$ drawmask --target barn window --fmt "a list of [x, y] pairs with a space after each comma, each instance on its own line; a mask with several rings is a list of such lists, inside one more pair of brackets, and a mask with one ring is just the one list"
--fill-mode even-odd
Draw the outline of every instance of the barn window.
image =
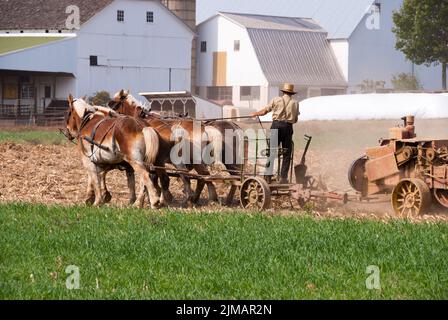
[[95, 56], [91, 55], [90, 58], [90, 66], [98, 66], [98, 56]]
[[218, 101], [227, 100], [232, 100], [232, 87], [221, 87], [215, 86], [217, 87], [207, 87], [207, 99]]
[[146, 21], [149, 23], [153, 23], [154, 21], [154, 13], [152, 11], [148, 11], [147, 13], [146, 11]]
[[124, 22], [124, 11], [122, 10], [117, 10], [117, 21], [122, 22]]
[[34, 99], [35, 95], [35, 91], [33, 86], [31, 85], [23, 85], [21, 89], [21, 99]]
[[234, 43], [234, 50], [235, 52], [240, 51], [240, 40], [235, 40]]
[[256, 86], [241, 86], [240, 89], [240, 100], [243, 101], [259, 100], [260, 98], [260, 87]]
[[205, 41], [201, 41], [201, 52], [206, 52], [207, 50], [207, 42]]

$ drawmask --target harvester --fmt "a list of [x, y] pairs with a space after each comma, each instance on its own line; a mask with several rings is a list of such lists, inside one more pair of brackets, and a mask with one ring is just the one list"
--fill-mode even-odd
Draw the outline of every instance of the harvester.
[[366, 148], [365, 154], [354, 162], [349, 171], [349, 181], [352, 187], [360, 193], [361, 198], [367, 199], [374, 195], [387, 193], [391, 195], [391, 203], [396, 214], [400, 216], [414, 216], [427, 213], [433, 203], [437, 203], [444, 211], [448, 212], [448, 140], [438, 139], [419, 139], [415, 133], [414, 116], [403, 117], [404, 125], [389, 129], [389, 139], [381, 139], [378, 147]]

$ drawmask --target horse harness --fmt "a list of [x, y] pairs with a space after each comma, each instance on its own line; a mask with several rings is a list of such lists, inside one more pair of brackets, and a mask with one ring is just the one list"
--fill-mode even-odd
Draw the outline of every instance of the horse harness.
[[[84, 152], [84, 148], [82, 148], [82, 151], [86, 157], [88, 157], [92, 162], [96, 162], [93, 158], [99, 149], [109, 152], [116, 154], [120, 151], [117, 150], [117, 144], [115, 136], [115, 130], [117, 125], [117, 121], [114, 121], [112, 125], [108, 129], [101, 139], [100, 142], [96, 142], [95, 139], [96, 134], [100, 126], [108, 120], [112, 118], [112, 115], [106, 116], [97, 123], [95, 125], [91, 132], [90, 136], [85, 136], [81, 134], [82, 129], [86, 126], [91, 119], [95, 112], [86, 110], [86, 111], [82, 119], [80, 127], [78, 131], [78, 139], [87, 141], [91, 146], [90, 151], [90, 155], [88, 155]], [[102, 145], [106, 137], [113, 129], [112, 136], [112, 150], [108, 147]], [[98, 149], [95, 151], [95, 145]]]

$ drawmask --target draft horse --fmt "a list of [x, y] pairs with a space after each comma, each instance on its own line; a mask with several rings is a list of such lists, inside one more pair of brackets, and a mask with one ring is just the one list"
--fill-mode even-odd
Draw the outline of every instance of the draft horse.
[[[88, 189], [92, 187], [95, 195], [94, 206], [100, 206], [104, 200], [101, 188], [101, 180], [109, 169], [125, 162], [136, 172], [141, 176], [141, 186], [136, 204], [142, 208], [146, 189], [149, 194], [150, 203], [152, 208], [157, 207], [159, 203], [164, 201], [158, 195], [149, 173], [150, 168], [155, 163], [159, 149], [159, 137], [153, 128], [147, 126], [141, 121], [133, 117], [125, 116], [114, 117], [99, 111], [82, 99], [74, 99], [72, 95], [68, 96], [69, 108], [66, 120], [67, 135], [69, 139], [78, 141], [78, 149], [81, 156], [82, 162], [88, 173], [89, 183]], [[132, 179], [128, 184], [133, 184]]]
[[[193, 164], [193, 155], [191, 152], [188, 163], [173, 164], [170, 157], [172, 149], [178, 141], [172, 139], [172, 133], [175, 128], [181, 129], [186, 131], [191, 151], [194, 143], [193, 139], [194, 131], [194, 120], [181, 118], [173, 119], [164, 119], [154, 114], [143, 113], [144, 107], [128, 92], [122, 90], [114, 95], [114, 99], [109, 105], [113, 110], [121, 114], [131, 116], [137, 119], [141, 119], [158, 133], [160, 140], [160, 144], [159, 153], [156, 160], [157, 166], [165, 166], [166, 163], [171, 163], [178, 169], [186, 171], [190, 171], [194, 169], [199, 175], [210, 175], [210, 171], [205, 164]], [[192, 204], [198, 201], [205, 185], [207, 185], [209, 196], [209, 200], [217, 202], [218, 198], [215, 186], [212, 182], [199, 179], [194, 194], [191, 188], [190, 180], [187, 175], [180, 174], [184, 187], [184, 193], [186, 196], [185, 204]], [[169, 178], [165, 175], [158, 174], [161, 179], [162, 191], [169, 193]], [[156, 183], [158, 177], [153, 175], [153, 181]], [[204, 128], [201, 124], [201, 134], [204, 134]], [[203, 149], [203, 145], [201, 145], [201, 150]]]

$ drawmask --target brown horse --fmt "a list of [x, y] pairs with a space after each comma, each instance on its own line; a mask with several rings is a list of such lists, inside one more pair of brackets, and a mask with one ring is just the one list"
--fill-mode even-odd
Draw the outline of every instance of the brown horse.
[[[135, 176], [134, 171], [131, 166], [127, 163], [123, 161], [122, 163], [118, 164], [97, 165], [97, 176], [99, 177], [100, 185], [104, 187], [104, 193], [102, 193], [102, 197], [101, 203], [106, 203], [110, 202], [112, 198], [111, 194], [107, 188], [106, 181], [106, 177], [107, 173], [113, 170], [117, 169], [121, 171], [126, 171], [126, 174], [128, 183], [128, 187], [130, 191], [130, 198], [129, 203], [130, 205], [134, 204], [136, 200], [135, 183]], [[95, 201], [94, 184], [89, 174], [88, 176], [87, 198], [84, 202], [88, 205], [93, 205]], [[109, 108], [98, 106], [93, 106], [93, 111], [103, 113], [104, 117], [110, 115], [113, 111]], [[70, 134], [66, 127], [65, 129], [61, 129], [63, 134], [70, 140], [75, 139]], [[67, 122], [70, 115], [70, 109], [65, 114], [65, 121]]]
[[[208, 140], [207, 142], [211, 144], [213, 150], [219, 151], [220, 155], [215, 154], [215, 164], [221, 165], [225, 166], [226, 170], [233, 174], [239, 174], [241, 170], [241, 163], [237, 163], [239, 146], [241, 148], [243, 147], [238, 145], [244, 141], [238, 141], [239, 140], [244, 140], [243, 135], [242, 128], [232, 121], [216, 120], [204, 122], [202, 130], [208, 135]], [[155, 112], [148, 112], [143, 109], [142, 105], [131, 96], [131, 101], [127, 103], [123, 103], [129, 95], [129, 92], [122, 90], [114, 96], [114, 100], [109, 103], [109, 107], [119, 113], [136, 117], [145, 118], [149, 121], [152, 119], [161, 119]], [[163, 119], [165, 123], [176, 123], [180, 120], [183, 120], [182, 124], [185, 125], [191, 124], [193, 120], [192, 118], [185, 118], [180, 116], [175, 119]], [[226, 131], [234, 133], [233, 139], [230, 142], [225, 140]], [[226, 151], [231, 153], [230, 157], [233, 161], [226, 161]]]
[[[121, 114], [132, 116], [139, 119], [143, 119], [146, 124], [154, 129], [159, 134], [160, 140], [160, 144], [159, 153], [156, 162], [158, 166], [164, 167], [166, 163], [171, 163], [178, 169], [189, 171], [194, 170], [200, 175], [211, 175], [206, 165], [202, 164], [193, 164], [194, 160], [191, 153], [187, 163], [172, 163], [171, 158], [171, 152], [179, 140], [173, 140], [173, 130], [179, 129], [185, 131], [188, 137], [187, 142], [191, 150], [195, 142], [193, 138], [194, 134], [194, 121], [187, 119], [163, 119], [153, 114], [145, 114], [142, 105], [128, 92], [122, 90], [114, 96], [114, 101], [109, 104], [114, 110]], [[218, 197], [215, 187], [212, 182], [206, 182], [199, 178], [194, 194], [191, 188], [190, 180], [187, 175], [180, 174], [184, 187], [184, 193], [186, 196], [186, 203], [191, 204], [197, 202], [206, 183], [209, 194], [209, 200], [214, 201], [218, 201]], [[158, 174], [161, 179], [162, 191], [167, 192], [169, 185], [169, 179], [164, 174]], [[199, 132], [204, 135], [204, 128], [202, 125]], [[152, 179], [158, 179], [154, 175]], [[202, 144], [199, 149], [202, 150]]]
[[160, 200], [149, 174], [149, 169], [155, 162], [159, 148], [159, 139], [157, 134], [152, 128], [145, 126], [143, 122], [131, 117], [123, 116], [117, 117], [105, 116], [104, 112], [98, 111], [81, 99], [75, 99], [70, 95], [68, 99], [69, 103], [69, 110], [66, 125], [69, 138], [78, 140], [78, 148], [81, 155], [82, 162], [89, 175], [89, 185], [93, 187], [95, 197], [94, 206], [100, 205], [104, 199], [101, 188], [101, 179], [100, 175], [105, 173], [109, 168], [127, 162], [141, 177], [141, 189], [137, 199], [137, 205], [142, 206], [145, 194], [145, 188], [149, 193], [150, 203], [152, 208], [156, 207]]

